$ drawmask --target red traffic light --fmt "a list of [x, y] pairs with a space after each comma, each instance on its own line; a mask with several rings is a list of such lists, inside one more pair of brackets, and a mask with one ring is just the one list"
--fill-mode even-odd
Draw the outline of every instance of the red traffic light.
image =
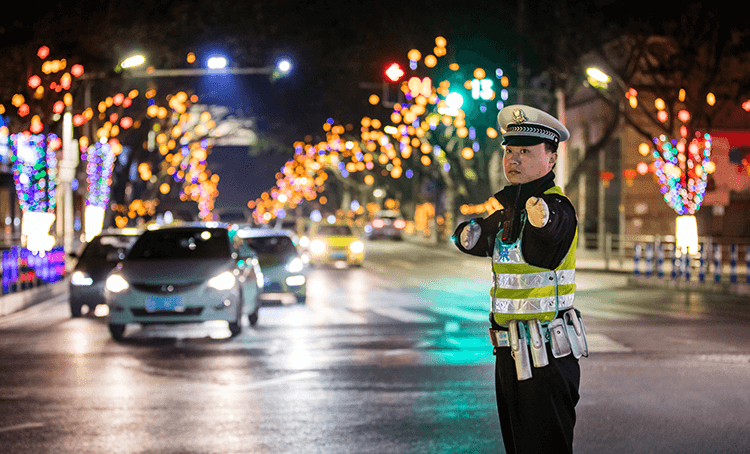
[[400, 64], [394, 62], [388, 65], [385, 70], [385, 75], [387, 80], [391, 82], [398, 82], [405, 74], [405, 73]]

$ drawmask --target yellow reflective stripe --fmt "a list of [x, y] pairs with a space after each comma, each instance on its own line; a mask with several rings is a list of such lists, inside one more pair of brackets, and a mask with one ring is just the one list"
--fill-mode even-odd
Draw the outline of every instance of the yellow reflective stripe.
[[[548, 297], [555, 297], [555, 288], [553, 284], [552, 286], [548, 286], [528, 289], [517, 289], [497, 288], [491, 291], [491, 296], [496, 298], [519, 299], [526, 299]], [[567, 285], [558, 285], [558, 295], [566, 295], [574, 293], [576, 288], [576, 284], [571, 284]]]

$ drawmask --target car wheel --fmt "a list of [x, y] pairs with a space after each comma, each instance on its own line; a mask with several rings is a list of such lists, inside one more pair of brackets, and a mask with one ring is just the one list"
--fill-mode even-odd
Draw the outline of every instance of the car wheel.
[[306, 295], [304, 294], [300, 294], [296, 295], [296, 300], [298, 304], [305, 304], [306, 302]]
[[258, 322], [259, 316], [258, 310], [256, 308], [256, 311], [248, 315], [248, 319], [250, 326], [256, 326]]
[[239, 335], [242, 331], [242, 318], [244, 303], [244, 296], [241, 292], [240, 300], [240, 304], [239, 306], [237, 318], [235, 322], [229, 322], [229, 329], [232, 337]]
[[235, 322], [229, 322], [229, 328], [231, 335], [231, 337], [234, 337], [238, 335], [242, 332], [242, 329], [241, 318], [237, 318], [239, 319]]
[[77, 318], [82, 316], [82, 304], [78, 304], [71, 302], [70, 305], [71, 316], [74, 318]]
[[119, 341], [123, 340], [126, 326], [123, 324], [111, 324], [111, 322], [108, 326], [111, 335], [114, 340]]

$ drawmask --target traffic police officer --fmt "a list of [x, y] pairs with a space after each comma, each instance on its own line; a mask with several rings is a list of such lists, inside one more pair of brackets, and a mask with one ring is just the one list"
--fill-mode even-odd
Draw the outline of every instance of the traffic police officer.
[[572, 452], [572, 448], [580, 375], [578, 357], [588, 355], [583, 322], [574, 306], [577, 223], [574, 207], [554, 182], [553, 168], [556, 162], [558, 145], [569, 138], [569, 131], [556, 118], [538, 109], [524, 105], [512, 105], [502, 109], [498, 115], [505, 151], [503, 163], [506, 177], [511, 184], [494, 195], [502, 208], [485, 218], [477, 218], [459, 225], [452, 237], [458, 248], [468, 254], [492, 257], [493, 282], [491, 290], [490, 337], [496, 357], [495, 384], [501, 429], [506, 452], [522, 454]]

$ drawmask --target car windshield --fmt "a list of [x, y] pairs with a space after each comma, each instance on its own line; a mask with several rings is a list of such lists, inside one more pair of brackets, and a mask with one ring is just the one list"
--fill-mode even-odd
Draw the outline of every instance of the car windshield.
[[254, 237], [246, 239], [248, 245], [258, 254], [271, 255], [278, 255], [292, 253], [296, 253], [296, 248], [291, 238], [281, 235], [283, 236]]
[[144, 232], [139, 239], [133, 246], [128, 256], [128, 260], [149, 260], [172, 259], [180, 260], [222, 258], [230, 258], [230, 249], [228, 231], [224, 229], [208, 228], [199, 228], [195, 229], [162, 229]]
[[352, 232], [349, 226], [343, 225], [321, 225], [317, 231], [318, 235], [325, 236], [353, 236]]
[[[86, 246], [81, 255], [80, 260], [85, 261], [95, 260], [118, 261], [123, 258], [128, 249], [133, 243], [136, 237], [132, 236], [116, 235], [108, 235], [106, 236], [98, 236], [92, 239]], [[115, 254], [110, 254], [113, 250]]]

